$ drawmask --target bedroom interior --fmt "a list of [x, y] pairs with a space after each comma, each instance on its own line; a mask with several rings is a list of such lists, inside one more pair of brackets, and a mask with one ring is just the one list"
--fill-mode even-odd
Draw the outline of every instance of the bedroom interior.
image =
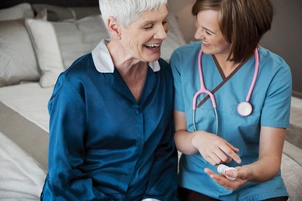
[[[47, 110], [47, 104], [57, 77], [64, 70], [78, 57], [91, 51], [101, 39], [110, 37], [102, 21], [97, 0], [1, 0], [0, 5], [0, 200], [39, 200], [40, 193], [43, 186], [47, 169], [48, 123], [49, 118]], [[302, 2], [298, 1], [286, 2], [282, 0], [273, 0], [276, 10], [276, 14], [272, 29], [262, 40], [261, 45], [281, 55], [290, 65], [293, 76], [293, 93], [290, 122], [291, 126], [288, 130], [283, 152], [281, 171], [290, 196], [290, 201], [302, 201], [302, 85], [299, 77], [302, 73], [297, 64], [302, 60], [290, 47], [292, 41], [296, 39], [295, 43], [297, 48], [301, 47], [301, 40], [297, 39], [301, 32], [297, 25], [302, 16], [298, 9], [302, 7]], [[169, 15], [168, 19], [169, 27], [168, 37], [162, 47], [162, 57], [168, 61], [173, 50], [178, 47], [194, 40], [194, 19], [189, 12], [194, 0], [168, 0]], [[292, 33], [291, 37], [285, 36], [289, 29]]]

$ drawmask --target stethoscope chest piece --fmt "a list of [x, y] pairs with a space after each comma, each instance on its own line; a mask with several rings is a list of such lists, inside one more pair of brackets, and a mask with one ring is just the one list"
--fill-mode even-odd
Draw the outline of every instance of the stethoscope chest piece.
[[237, 108], [237, 112], [242, 116], [247, 116], [251, 114], [252, 110], [252, 105], [248, 102], [242, 102], [238, 104]]

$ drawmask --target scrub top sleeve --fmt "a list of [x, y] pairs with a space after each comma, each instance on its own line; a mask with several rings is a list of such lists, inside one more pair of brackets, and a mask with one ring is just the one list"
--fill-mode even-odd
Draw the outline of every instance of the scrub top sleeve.
[[183, 112], [185, 112], [184, 99], [183, 99], [181, 75], [181, 63], [179, 58], [180, 58], [177, 51], [174, 51], [172, 55], [170, 60], [170, 64], [172, 71], [173, 76], [175, 93], [174, 98], [174, 109]]
[[290, 114], [291, 97], [292, 91], [292, 78], [291, 74], [290, 69], [285, 63], [284, 66], [280, 67], [274, 76], [272, 80], [268, 89], [267, 94], [262, 112], [261, 119], [261, 126], [275, 127], [280, 128], [288, 128], [290, 124], [289, 122]]
[[153, 198], [164, 201], [165, 200], [177, 200], [176, 194], [177, 184], [177, 165], [178, 157], [175, 145], [173, 138], [174, 132], [174, 125], [172, 115], [168, 123], [165, 132], [162, 136], [163, 136], [158, 146], [155, 151], [155, 155], [154, 162], [148, 183], [148, 187], [144, 198]]
[[48, 171], [47, 189], [44, 189], [45, 193], [51, 191], [51, 193], [43, 195], [46, 200], [97, 200], [112, 200], [105, 195], [94, 189], [92, 179], [78, 168], [84, 161], [85, 151], [84, 143], [86, 118], [85, 117], [85, 105], [83, 100], [78, 91], [66, 77], [61, 75], [54, 89], [54, 93], [49, 102], [50, 124], [49, 160]]

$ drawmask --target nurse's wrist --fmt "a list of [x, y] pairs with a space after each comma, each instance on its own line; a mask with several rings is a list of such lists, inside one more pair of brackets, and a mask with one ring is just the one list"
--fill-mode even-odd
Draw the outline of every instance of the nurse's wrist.
[[253, 182], [255, 180], [255, 176], [253, 172], [253, 168], [252, 166], [254, 165], [248, 164], [250, 165], [246, 165], [239, 167], [238, 171], [239, 170], [241, 172], [245, 172], [244, 178], [241, 177], [241, 179], [246, 180], [248, 182]]
[[196, 148], [198, 152], [198, 147], [201, 145], [202, 141], [202, 134], [203, 136], [205, 132], [203, 131], [194, 131], [196, 132], [192, 133], [192, 137], [191, 142], [192, 146]]

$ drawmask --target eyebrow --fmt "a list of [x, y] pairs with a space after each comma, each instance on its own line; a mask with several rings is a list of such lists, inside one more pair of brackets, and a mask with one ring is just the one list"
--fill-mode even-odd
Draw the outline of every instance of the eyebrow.
[[[143, 24], [154, 23], [158, 21], [154, 19], [155, 20], [149, 20], [143, 21]], [[167, 16], [161, 21], [167, 21], [168, 16]]]

